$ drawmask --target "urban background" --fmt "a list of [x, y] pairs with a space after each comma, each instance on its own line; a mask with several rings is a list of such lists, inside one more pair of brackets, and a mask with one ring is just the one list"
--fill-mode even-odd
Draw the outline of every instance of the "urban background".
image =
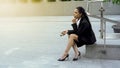
[[[73, 12], [73, 9], [75, 9], [75, 7], [79, 6], [83, 6], [86, 10], [87, 4], [86, 6], [87, 2], [86, 0], [0, 0], [0, 16], [71, 16]], [[104, 2], [103, 4], [104, 10], [105, 8], [104, 14], [109, 15], [113, 14], [116, 15], [120, 15], [120, 5], [114, 4], [111, 3], [113, 2]], [[89, 5], [89, 10], [88, 10], [91, 14], [95, 15], [99, 15], [101, 13], [99, 12], [100, 6], [100, 2], [90, 2]]]

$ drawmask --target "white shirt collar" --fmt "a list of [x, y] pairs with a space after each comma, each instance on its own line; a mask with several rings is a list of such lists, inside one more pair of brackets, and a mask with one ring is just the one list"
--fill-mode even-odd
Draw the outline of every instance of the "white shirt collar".
[[79, 27], [80, 22], [81, 18], [77, 21], [77, 27]]

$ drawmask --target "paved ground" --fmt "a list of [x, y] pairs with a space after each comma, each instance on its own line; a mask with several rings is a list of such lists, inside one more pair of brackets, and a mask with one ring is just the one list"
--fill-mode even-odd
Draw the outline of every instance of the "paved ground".
[[[50, 16], [44, 17], [30, 17], [4, 18], [1, 17], [0, 20], [0, 68], [120, 68], [120, 64], [119, 66], [120, 60], [112, 60], [94, 59], [84, 58], [85, 50], [85, 46], [84, 46], [78, 49], [81, 51], [82, 55], [81, 59], [75, 62], [72, 61], [72, 59], [74, 55], [72, 48], [70, 52], [70, 57], [68, 61], [62, 62], [57, 61], [57, 60], [62, 54], [67, 44], [67, 36], [61, 37], [59, 36], [61, 31], [65, 29], [71, 29], [71, 25], [70, 27], [72, 16]], [[97, 37], [98, 39], [99, 37], [99, 20], [92, 18], [90, 18], [93, 28]], [[111, 19], [120, 21], [119, 19], [120, 17], [119, 15], [116, 16], [115, 14], [114, 16], [108, 15], [110, 16], [106, 16], [106, 17]], [[113, 33], [112, 27], [110, 26], [114, 24], [107, 24], [107, 32], [109, 33]]]

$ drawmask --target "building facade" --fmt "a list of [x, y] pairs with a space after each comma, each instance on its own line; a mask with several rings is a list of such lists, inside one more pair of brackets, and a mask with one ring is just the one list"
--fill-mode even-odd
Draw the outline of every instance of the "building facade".
[[[0, 16], [71, 16], [73, 13], [73, 9], [74, 11], [75, 7], [79, 6], [83, 6], [86, 10], [87, 5], [87, 1], [85, 0], [0, 0]], [[114, 14], [119, 14], [120, 16], [120, 5], [115, 5], [111, 3], [102, 3], [104, 4], [104, 8], [105, 10], [104, 14], [109, 14], [107, 15]], [[100, 2], [90, 2], [89, 5], [89, 11], [91, 14], [98, 15], [100, 14], [99, 10], [100, 8]]]

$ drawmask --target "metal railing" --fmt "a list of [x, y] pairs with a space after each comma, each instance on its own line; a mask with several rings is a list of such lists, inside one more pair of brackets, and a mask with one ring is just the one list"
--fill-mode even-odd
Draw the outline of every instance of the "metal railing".
[[106, 51], [106, 22], [117, 24], [120, 24], [120, 22], [113, 20], [108, 19], [103, 17], [103, 13], [105, 10], [103, 7], [103, 0], [94, 0], [90, 1], [86, 0], [87, 8], [86, 6], [86, 11], [89, 12], [89, 3], [94, 2], [100, 2], [101, 6], [100, 4], [100, 10], [99, 8], [100, 13], [100, 17], [96, 15], [89, 15], [87, 16], [92, 17], [100, 20], [100, 38], [104, 39], [104, 51], [101, 52], [106, 53], [105, 49]]
[[99, 19], [102, 20], [100, 19], [107, 21], [111, 23], [118, 24], [119, 23], [120, 25], [120, 22], [118, 21], [113, 20], [102, 17], [100, 17], [96, 15], [88, 15], [88, 16]]
[[104, 35], [104, 32], [106, 35], [106, 23], [109, 23], [120, 24], [120, 22], [118, 21], [113, 20], [102, 17], [100, 17], [96, 15], [89, 15], [87, 16], [91, 17], [102, 20], [100, 23], [104, 24], [99, 26], [103, 27], [101, 28], [100, 29], [100, 37], [102, 38], [106, 37]]
[[87, 15], [90, 17], [97, 18], [95, 19], [100, 19], [100, 20], [103, 25], [101, 25], [102, 28], [100, 30], [100, 38], [101, 36], [104, 41], [104, 45], [102, 53], [106, 54], [106, 22], [110, 23], [119, 24], [120, 24], [120, 22], [118, 21], [112, 20], [102, 17], [101, 17], [94, 15]]

